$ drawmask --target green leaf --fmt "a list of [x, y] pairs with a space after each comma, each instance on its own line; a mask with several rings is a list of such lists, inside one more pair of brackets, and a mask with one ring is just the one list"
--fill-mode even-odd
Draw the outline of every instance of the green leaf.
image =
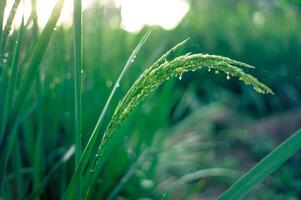
[[[151, 32], [152, 31], [148, 31], [143, 37], [138, 44], [127, 61], [114, 86], [108, 98], [100, 115], [91, 135], [87, 144], [83, 152], [80, 160], [76, 169], [66, 190], [64, 194], [62, 199], [67, 200], [72, 199], [72, 197], [74, 193], [76, 185], [82, 175], [90, 157], [95, 146], [96, 140], [99, 134], [99, 131], [103, 120], [111, 102], [112, 98], [119, 87], [121, 81], [129, 68], [132, 64], [136, 56], [145, 42], [149, 36]], [[92, 176], [88, 178], [88, 181], [91, 177], [92, 179]]]
[[276, 148], [244, 175], [236, 182], [226, 191], [217, 199], [222, 200], [231, 200], [233, 199], [238, 200], [244, 197], [260, 183], [271, 174], [276, 170], [286, 161], [299, 151], [301, 147], [301, 129], [300, 129], [292, 135]]

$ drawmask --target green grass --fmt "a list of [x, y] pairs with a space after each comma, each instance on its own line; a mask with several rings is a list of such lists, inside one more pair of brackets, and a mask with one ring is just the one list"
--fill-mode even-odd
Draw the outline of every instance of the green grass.
[[[188, 112], [192, 113], [189, 120], [197, 120], [195, 102], [206, 105], [203, 101], [199, 101], [199, 95], [207, 93], [218, 94], [216, 98], [242, 100], [239, 96], [228, 91], [241, 89], [247, 93], [243, 102], [261, 102], [257, 99], [269, 98], [267, 94], [273, 94], [272, 90], [249, 73], [258, 71], [252, 66], [223, 56], [200, 54], [200, 49], [188, 50], [190, 40], [185, 40], [164, 53], [164, 49], [180, 39], [166, 39], [166, 44], [155, 38], [164, 36], [160, 30], [154, 29], [133, 36], [120, 29], [109, 28], [103, 25], [101, 19], [90, 22], [82, 10], [82, 0], [74, 0], [73, 29], [57, 25], [64, 4], [63, 0], [58, 1], [45, 27], [39, 31], [35, 0], [31, 1], [33, 9], [30, 18], [13, 31], [16, 9], [21, 1], [15, 0], [7, 22], [2, 21], [6, 1], [0, 2], [0, 42], [0, 58], [6, 58], [5, 62], [1, 62], [0, 98], [0, 177], [1, 183], [0, 198], [9, 199], [93, 199], [97, 198], [112, 199], [122, 196], [135, 199], [149, 196], [153, 198], [172, 199], [179, 189], [193, 184], [198, 191], [183, 189], [187, 198], [193, 193], [202, 191], [208, 177], [218, 177], [221, 184], [228, 182], [241, 173], [230, 169], [231, 161], [211, 165], [206, 162], [215, 160], [212, 146], [225, 148], [222, 144], [229, 145], [229, 140], [243, 137], [234, 134], [228, 138], [225, 132], [220, 137], [223, 141], [211, 141], [214, 137], [207, 132], [215, 128], [212, 121], [216, 113], [204, 112], [201, 121], [205, 128], [194, 134], [180, 127]], [[297, 131], [263, 159], [218, 198], [223, 199], [241, 199], [301, 149], [300, 131]], [[170, 133], [175, 123], [174, 132], [185, 132], [185, 138], [166, 148], [166, 143], [171, 143], [179, 135]], [[197, 153], [193, 150], [194, 145], [186, 142], [191, 140], [201, 147]], [[176, 156], [167, 159], [166, 163], [162, 162], [162, 154]], [[178, 178], [169, 183], [168, 175]], [[222, 87], [229, 84], [234, 86], [230, 90]], [[192, 156], [197, 163], [188, 162]], [[97, 30], [97, 34], [90, 34], [92, 29]], [[97, 12], [93, 11], [91, 15], [96, 18]], [[185, 84], [192, 84], [186, 91]], [[218, 114], [223, 113], [217, 105]], [[179, 163], [182, 159], [186, 167]], [[85, 29], [81, 26], [84, 19]], [[160, 167], [165, 171], [162, 176]], [[221, 84], [214, 84], [217, 79]], [[208, 136], [209, 141], [202, 140]]]
[[242, 199], [260, 183], [264, 180], [281, 166], [286, 161], [297, 153], [301, 148], [301, 130], [299, 130], [296, 132], [277, 147], [244, 175], [225, 192], [218, 199], [222, 200], [237, 199]]
[[[75, 106], [74, 111], [75, 118], [74, 122], [75, 144], [75, 167], [79, 167], [78, 166], [82, 152], [82, 77], [81, 79], [83, 70], [82, 65], [82, 4], [81, 0], [74, 0], [74, 104]], [[79, 198], [77, 199], [80, 199], [81, 193], [81, 178], [78, 183], [78, 192]]]

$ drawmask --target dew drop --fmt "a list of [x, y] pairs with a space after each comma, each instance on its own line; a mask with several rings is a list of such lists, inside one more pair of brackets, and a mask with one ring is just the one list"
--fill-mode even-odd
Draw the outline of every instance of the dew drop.
[[182, 74], [179, 75], [179, 80], [182, 80]]
[[116, 85], [117, 88], [121, 87], [120, 86], [119, 82], [117, 82]]
[[215, 74], [219, 74], [219, 71], [217, 70], [216, 69]]
[[230, 75], [228, 73], [227, 78], [229, 81], [230, 79]]
[[57, 27], [53, 27], [55, 28], [52, 30], [57, 31]]
[[208, 69], [208, 72], [212, 71], [211, 70], [210, 66]]
[[1, 61], [5, 64], [7, 63], [7, 59], [5, 58]]
[[81, 73], [82, 74], [84, 74], [84, 70], [82, 68]]
[[7, 57], [10, 55], [8, 53], [4, 53], [4, 57], [8, 58]]

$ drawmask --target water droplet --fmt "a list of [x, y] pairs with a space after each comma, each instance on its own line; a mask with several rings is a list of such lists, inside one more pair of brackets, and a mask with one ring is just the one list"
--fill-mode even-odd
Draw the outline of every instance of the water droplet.
[[55, 28], [52, 30], [57, 31], [57, 27], [53, 27]]
[[179, 75], [179, 80], [182, 80], [182, 74]]
[[18, 44], [18, 40], [17, 41], [16, 39], [15, 44]]
[[211, 70], [210, 66], [208, 69], [208, 72], [212, 71]]
[[131, 62], [132, 64], [134, 61], [134, 59], [132, 59]]
[[4, 53], [4, 57], [8, 58], [7, 57], [10, 55], [8, 53]]
[[119, 82], [117, 82], [116, 85], [117, 88], [121, 87], [120, 86]]
[[2, 61], [4, 64], [7, 63], [7, 59], [5, 57]]
[[92, 173], [94, 173], [94, 170], [92, 169], [89, 171]]
[[219, 74], [219, 71], [217, 70], [216, 69], [215, 74]]
[[82, 68], [81, 73], [82, 74], [84, 74], [84, 70]]
[[230, 76], [231, 75], [227, 74], [227, 80], [230, 80]]

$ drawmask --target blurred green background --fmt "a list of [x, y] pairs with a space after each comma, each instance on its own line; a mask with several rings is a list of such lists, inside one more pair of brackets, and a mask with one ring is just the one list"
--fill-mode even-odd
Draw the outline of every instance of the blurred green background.
[[[129, 117], [118, 131], [123, 137], [117, 141], [100, 174], [93, 192], [94, 199], [101, 199], [109, 196], [121, 180], [125, 181], [118, 193], [118, 199], [160, 199], [165, 192], [167, 199], [214, 199], [233, 183], [242, 174], [262, 158], [278, 144], [301, 126], [301, 3], [297, 0], [255, 0], [186, 0], [190, 5], [190, 10], [175, 29], [169, 30], [156, 27], [138, 55], [133, 65], [122, 82], [105, 121], [107, 123], [116, 105], [139, 75], [164, 52], [182, 40], [190, 38], [189, 43], [172, 56], [190, 52], [223, 55], [256, 66], [250, 73], [273, 89], [275, 95], [261, 95], [236, 80], [227, 80], [225, 76], [205, 71], [184, 74], [181, 80], [170, 80], [166, 83], [134, 112]], [[74, 143], [73, 136], [73, 53], [72, 28], [58, 26], [44, 57], [42, 67], [43, 97], [38, 99], [33, 91], [28, 101], [28, 108], [34, 107], [20, 127], [19, 141], [15, 150], [21, 152], [21, 164], [29, 173], [24, 175], [24, 182], [29, 184], [25, 192], [31, 189], [30, 170], [33, 162], [34, 142], [37, 126], [38, 108], [43, 108], [44, 129], [43, 162], [43, 175], [47, 173], [65, 149]], [[83, 132], [86, 143], [112, 87], [131, 52], [148, 29], [144, 27], [140, 32], [134, 33], [128, 32], [121, 27], [121, 10], [113, 4], [100, 4], [96, 2], [83, 13], [84, 48], [83, 79]], [[249, 195], [247, 199], [285, 199], [296, 200], [301, 198], [301, 153], [290, 160]], [[63, 166], [45, 189], [44, 199], [57, 199], [64, 190], [73, 171], [73, 161]], [[25, 42], [30, 46], [33, 36], [29, 26]], [[16, 190], [15, 178], [10, 180], [11, 192]], [[13, 171], [13, 162], [9, 171]]]

